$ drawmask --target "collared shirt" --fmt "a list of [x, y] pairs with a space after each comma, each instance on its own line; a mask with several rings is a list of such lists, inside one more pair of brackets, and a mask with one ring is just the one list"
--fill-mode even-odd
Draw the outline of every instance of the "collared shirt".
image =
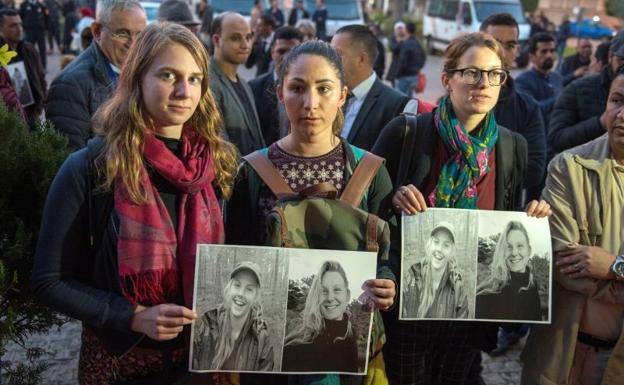
[[266, 38], [263, 39], [264, 46], [263, 47], [265, 52], [268, 52], [273, 41], [274, 37], [274, 32], [271, 32], [271, 35], [270, 35]]
[[347, 102], [347, 106], [345, 108], [345, 121], [341, 132], [341, 136], [346, 139], [349, 135], [353, 124], [365, 99], [377, 78], [377, 74], [373, 71], [371, 75], [351, 90], [353, 97]]

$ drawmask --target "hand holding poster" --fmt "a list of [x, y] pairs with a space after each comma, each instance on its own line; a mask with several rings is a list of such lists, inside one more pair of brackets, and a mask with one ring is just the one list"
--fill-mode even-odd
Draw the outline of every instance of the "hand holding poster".
[[192, 325], [192, 341], [189, 371], [198, 372], [218, 371], [292, 373], [366, 373], [372, 314], [357, 303], [363, 281], [376, 277], [376, 253], [344, 251], [212, 245], [199, 245], [197, 254], [194, 308], [200, 317]]
[[414, 216], [403, 216], [400, 320], [432, 319], [544, 323], [550, 322], [552, 252], [548, 220], [528, 217], [525, 213], [475, 210], [443, 209], [429, 209], [425, 212]]

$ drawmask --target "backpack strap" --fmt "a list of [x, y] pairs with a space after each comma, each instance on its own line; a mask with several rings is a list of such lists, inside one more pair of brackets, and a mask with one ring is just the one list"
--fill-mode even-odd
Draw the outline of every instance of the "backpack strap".
[[365, 152], [361, 160], [358, 164], [347, 185], [340, 196], [340, 200], [350, 204], [356, 207], [360, 205], [364, 195], [383, 162], [383, 158], [380, 157], [369, 152]]
[[416, 136], [417, 124], [417, 120], [416, 115], [409, 113], [401, 113], [405, 118], [405, 125], [400, 159], [396, 179], [394, 184], [397, 189], [403, 185], [406, 181], [409, 168], [411, 164], [412, 155], [414, 151], [414, 141]]
[[284, 180], [267, 156], [263, 155], [261, 151], [254, 151], [254, 152], [244, 157], [243, 157], [254, 169], [267, 186], [278, 199], [293, 197], [297, 195]]

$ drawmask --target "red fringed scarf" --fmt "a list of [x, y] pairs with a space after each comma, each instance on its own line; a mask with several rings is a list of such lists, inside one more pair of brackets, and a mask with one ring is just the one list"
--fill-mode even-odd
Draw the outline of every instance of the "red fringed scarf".
[[116, 183], [114, 195], [115, 210], [119, 217], [120, 225], [117, 247], [119, 272], [122, 294], [135, 305], [139, 303], [146, 306], [175, 302], [182, 294], [187, 307], [191, 308], [194, 285], [196, 247], [198, 243], [219, 244], [224, 242], [224, 230], [220, 207], [212, 185], [215, 174], [210, 148], [205, 139], [185, 128], [182, 137], [182, 155], [180, 159], [168, 149], [163, 142], [150, 133], [145, 133], [143, 154], [145, 159], [158, 173], [181, 191], [177, 232], [173, 227], [172, 220], [156, 189], [153, 185], [145, 168], [141, 169], [141, 183], [147, 194], [147, 202], [140, 205], [131, 202], [122, 183]]

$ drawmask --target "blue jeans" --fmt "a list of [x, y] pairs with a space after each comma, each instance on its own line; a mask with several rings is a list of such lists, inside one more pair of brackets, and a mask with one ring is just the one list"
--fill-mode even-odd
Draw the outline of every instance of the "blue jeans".
[[411, 76], [400, 77], [395, 79], [394, 88], [400, 91], [409, 97], [412, 97], [412, 93], [419, 80], [419, 75], [415, 75]]

